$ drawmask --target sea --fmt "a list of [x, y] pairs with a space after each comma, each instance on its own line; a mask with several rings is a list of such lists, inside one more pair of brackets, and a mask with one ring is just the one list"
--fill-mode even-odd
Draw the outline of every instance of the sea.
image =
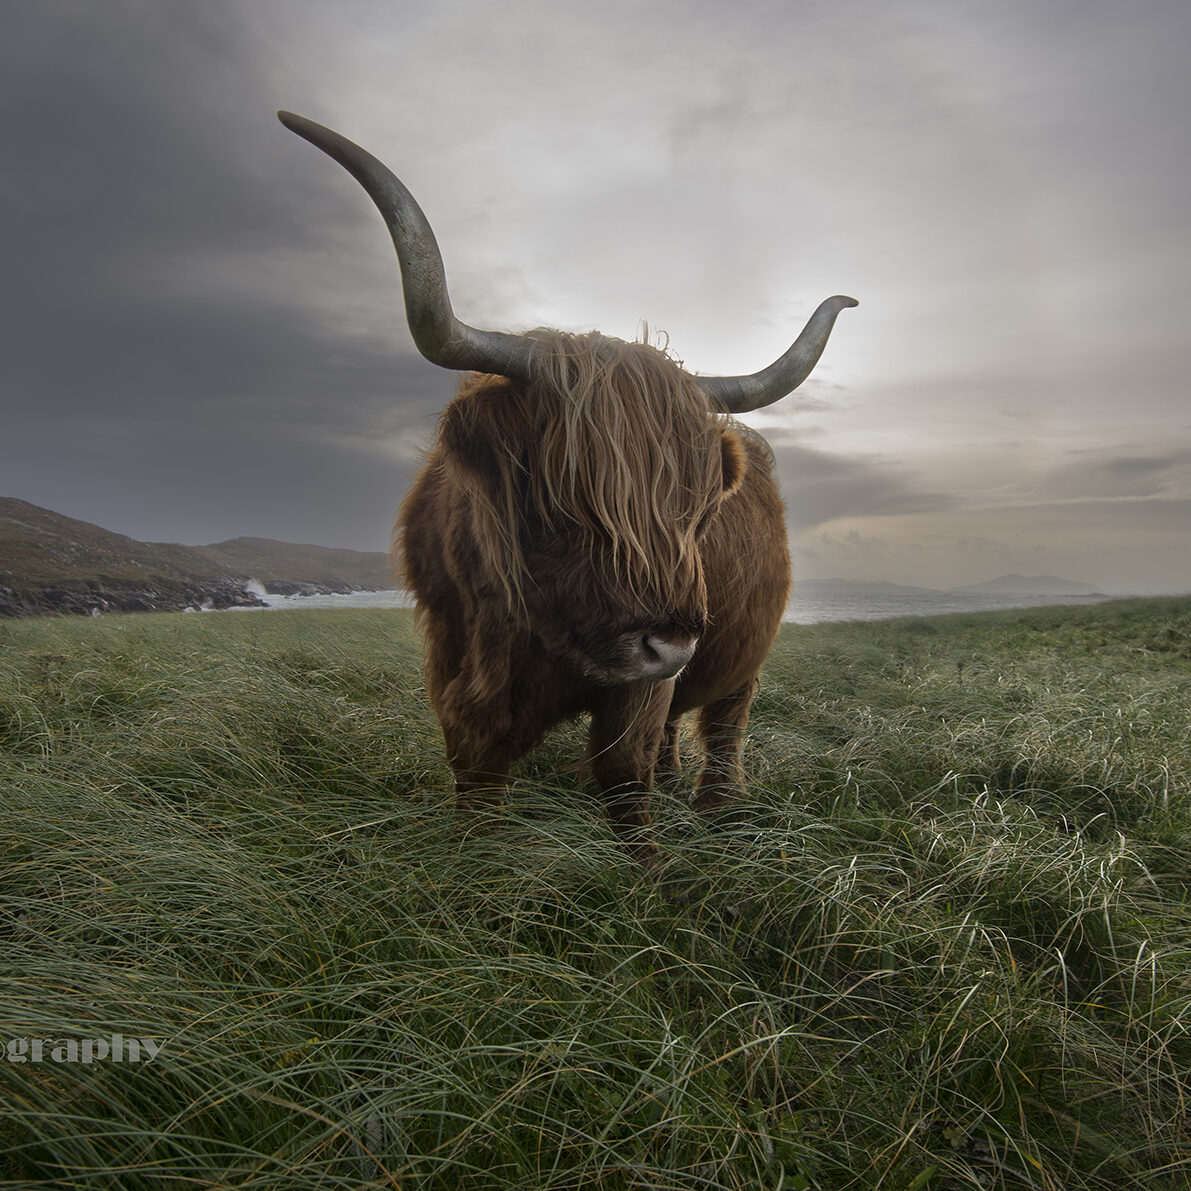
[[[961, 612], [976, 612], [1036, 606], [1064, 605], [1083, 606], [1102, 602], [1110, 597], [1101, 594], [1084, 596], [927, 591], [898, 592], [856, 591], [826, 593], [800, 590], [796, 582], [784, 619], [788, 623], [807, 624], [853, 620], [871, 620]], [[412, 606], [412, 601], [404, 591], [376, 591], [334, 595], [290, 596], [261, 595], [270, 610], [305, 608], [402, 608]]]
[[1104, 595], [1056, 595], [929, 591], [908, 593], [856, 592], [852, 591], [835, 593], [799, 592], [796, 583], [783, 620], [790, 623], [807, 624], [854, 620], [877, 620], [901, 617], [928, 616], [950, 613], [967, 613], [1040, 606], [1063, 605], [1085, 606], [1103, 602], [1111, 597]]

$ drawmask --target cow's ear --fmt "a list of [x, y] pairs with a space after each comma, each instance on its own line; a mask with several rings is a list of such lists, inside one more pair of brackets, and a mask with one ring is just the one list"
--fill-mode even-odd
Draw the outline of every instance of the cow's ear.
[[438, 437], [448, 467], [466, 487], [478, 485], [490, 491], [498, 487], [523, 466], [526, 439], [529, 431], [523, 394], [515, 383], [502, 377], [473, 374], [465, 379], [458, 395], [447, 408], [439, 422]]
[[739, 436], [732, 432], [726, 430], [721, 432], [722, 484], [724, 497], [730, 496], [738, 490], [745, 476], [748, 464], [746, 449]]

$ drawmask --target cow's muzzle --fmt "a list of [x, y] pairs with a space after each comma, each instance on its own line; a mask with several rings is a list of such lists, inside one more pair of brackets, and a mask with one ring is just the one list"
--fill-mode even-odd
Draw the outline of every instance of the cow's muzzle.
[[693, 657], [699, 639], [697, 635], [654, 632], [643, 634], [635, 638], [632, 648], [631, 659], [641, 678], [658, 681], [676, 677]]

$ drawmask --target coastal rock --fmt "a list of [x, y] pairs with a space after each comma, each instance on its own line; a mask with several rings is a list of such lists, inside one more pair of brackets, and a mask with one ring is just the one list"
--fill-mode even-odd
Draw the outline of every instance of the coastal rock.
[[40, 616], [49, 614], [90, 615], [114, 612], [153, 611], [178, 611], [201, 608], [266, 607], [265, 602], [247, 590], [241, 582], [228, 579], [216, 579], [208, 581], [156, 582], [153, 586], [109, 584], [102, 581], [63, 584], [28, 590], [0, 588], [0, 617]]
[[32, 616], [52, 614], [93, 615], [108, 612], [197, 610], [268, 606], [260, 595], [326, 595], [391, 587], [391, 567], [386, 554], [279, 542], [262, 538], [239, 538], [201, 547], [143, 542], [14, 498], [0, 497], [0, 617]]
[[268, 594], [284, 596], [342, 595], [366, 589], [357, 584], [342, 582], [302, 581], [279, 579], [269, 579], [263, 585]]

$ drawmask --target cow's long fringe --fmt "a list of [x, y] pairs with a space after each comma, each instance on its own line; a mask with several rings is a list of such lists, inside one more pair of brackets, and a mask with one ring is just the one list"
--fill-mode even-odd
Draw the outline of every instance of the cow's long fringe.
[[[693, 379], [664, 351], [643, 342], [628, 342], [597, 333], [573, 334], [540, 328], [527, 334], [534, 341], [529, 384], [473, 373], [464, 378], [456, 402], [441, 423], [431, 465], [445, 467], [468, 500], [470, 521], [486, 582], [502, 592], [507, 612], [517, 620], [524, 614], [526, 585], [532, 582], [522, 552], [524, 534], [565, 533], [570, 553], [576, 536], [585, 541], [593, 564], [602, 569], [608, 598], [622, 607], [666, 608], [698, 588], [700, 580], [694, 529], [714, 510], [722, 488], [721, 432], [728, 420], [712, 412]], [[488, 443], [484, 481], [454, 467], [442, 440], [448, 425], [468, 425]], [[394, 529], [395, 561], [402, 568], [404, 508]]]
[[575, 334], [542, 329], [531, 333], [535, 346], [526, 405], [537, 429], [536, 466], [532, 467], [533, 502], [550, 529], [578, 531], [589, 541], [593, 556], [612, 560], [608, 584], [617, 594], [648, 602], [671, 591], [689, 591], [697, 576], [694, 527], [713, 508], [721, 487], [719, 424], [696, 385], [666, 353], [643, 342], [627, 342], [597, 333]]

